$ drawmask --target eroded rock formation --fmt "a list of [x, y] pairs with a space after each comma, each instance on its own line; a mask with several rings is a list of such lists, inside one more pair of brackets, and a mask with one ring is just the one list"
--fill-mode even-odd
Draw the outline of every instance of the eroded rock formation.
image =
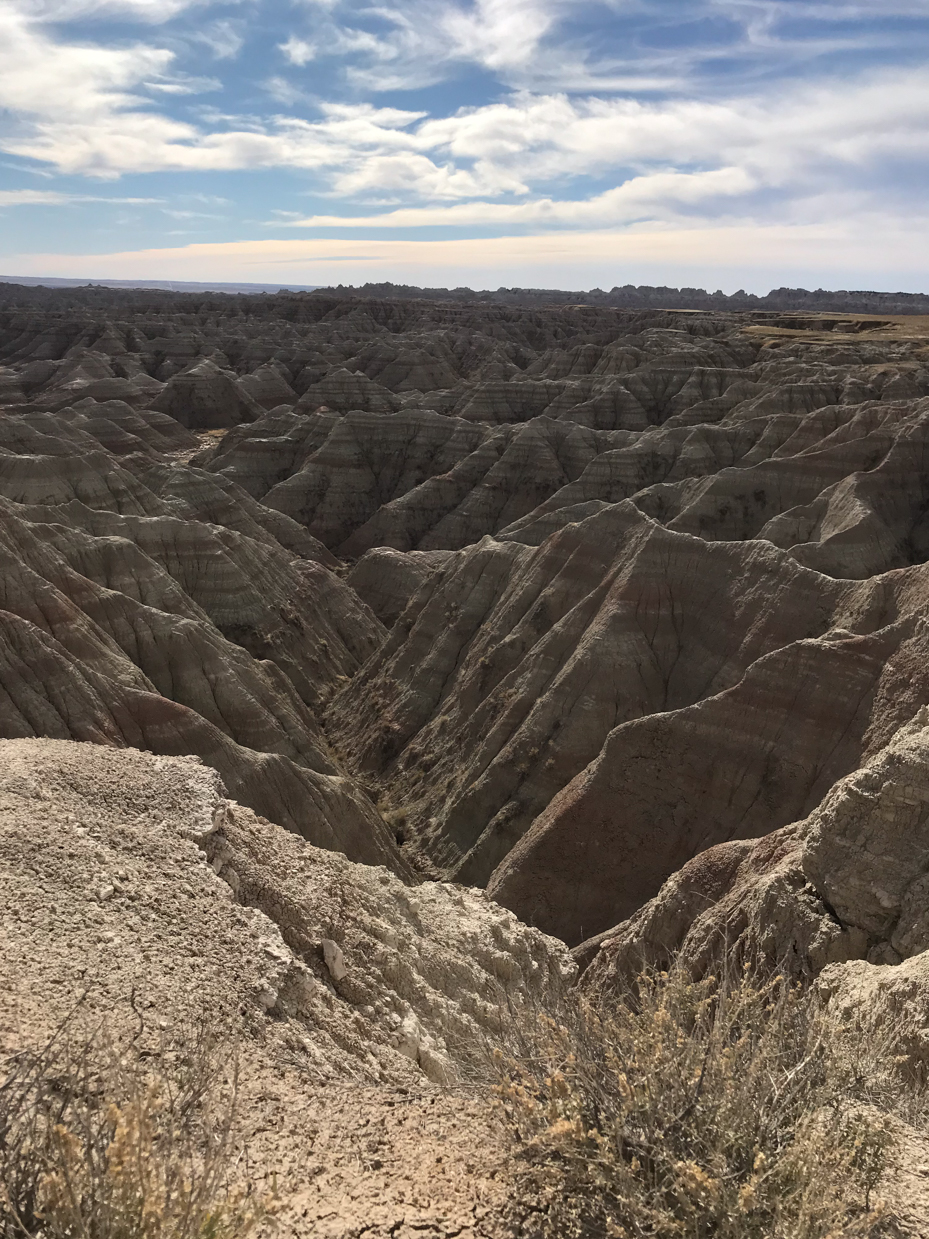
[[[353, 297], [334, 293], [245, 298], [0, 287], [0, 852], [10, 916], [0, 963], [13, 1021], [50, 1029], [86, 973], [94, 1007], [134, 1021], [142, 979], [149, 1005], [182, 1014], [193, 991], [246, 1032], [261, 1110], [294, 1061], [315, 1080], [441, 1088], [467, 1074], [506, 1019], [533, 1011], [574, 978], [568, 945], [594, 994], [611, 995], [645, 964], [679, 960], [699, 974], [720, 957], [763, 959], [816, 986], [839, 1014], [869, 1011], [926, 1070], [929, 832], [929, 322], [919, 318], [626, 310], [612, 306]], [[475, 1200], [496, 1198], [489, 1156], [478, 1184], [459, 1184], [462, 1216], [416, 1215], [416, 1233], [482, 1235]], [[491, 1148], [487, 1113], [432, 1110], [416, 1095], [435, 1146], [473, 1120]], [[373, 1184], [357, 1226], [394, 1235], [406, 1215]], [[320, 1132], [305, 1130], [291, 1150], [256, 1132], [268, 1166], [286, 1160], [301, 1175]], [[304, 1186], [295, 1233], [320, 1220], [341, 1186]], [[366, 1102], [339, 1096], [354, 1139], [369, 1141]], [[303, 1121], [302, 1097], [273, 1103], [280, 1131]]]
[[[923, 706], [870, 761], [834, 784], [808, 816], [760, 839], [722, 843], [700, 854], [674, 874], [655, 897], [618, 926], [577, 949], [577, 956], [588, 964], [587, 984], [605, 990], [632, 978], [643, 963], [665, 964], [676, 957], [698, 971], [716, 963], [722, 953], [738, 952], [748, 959], [762, 958], [807, 978], [829, 969], [830, 984], [838, 988], [846, 974], [829, 966], [856, 960], [883, 967], [917, 959], [929, 949], [929, 907], [926, 900], [929, 815], [929, 708]], [[846, 973], [851, 977], [863, 975], [857, 966]]]
[[246, 298], [93, 290], [16, 290], [7, 285], [0, 311], [0, 466], [6, 658], [3, 734], [88, 738], [204, 757], [239, 799], [313, 840], [395, 868], [482, 886], [525, 919], [576, 944], [636, 914], [677, 870], [710, 846], [740, 847], [812, 814], [835, 785], [875, 756], [929, 699], [924, 663], [929, 491], [922, 450], [929, 424], [928, 332], [923, 319], [709, 312], [348, 297], [325, 293]]
[[253, 1190], [275, 1194], [275, 1232], [347, 1238], [363, 1229], [378, 1239], [407, 1232], [439, 1239], [451, 1230], [467, 1239], [481, 1239], [489, 1208], [506, 1200], [507, 1184], [496, 1180], [509, 1150], [487, 1102], [465, 1088], [510, 1018], [557, 997], [576, 971], [565, 948], [474, 893], [431, 882], [410, 888], [383, 867], [360, 865], [308, 844], [229, 799], [216, 774], [196, 760], [65, 740], [0, 740], [0, 1063], [42, 1045], [65, 1025], [68, 1044], [120, 1045], [166, 1071], [174, 1056], [201, 1071], [217, 1036], [222, 1066], [237, 1060], [239, 1101], [230, 1137]]

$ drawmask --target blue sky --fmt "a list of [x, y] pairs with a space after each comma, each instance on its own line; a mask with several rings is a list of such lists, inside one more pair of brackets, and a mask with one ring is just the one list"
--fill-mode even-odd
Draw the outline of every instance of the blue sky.
[[533, 285], [581, 288], [631, 283], [695, 284], [763, 291], [780, 284], [929, 290], [929, 0], [374, 0], [0, 0], [0, 269], [4, 274], [321, 283], [392, 279], [422, 284]]

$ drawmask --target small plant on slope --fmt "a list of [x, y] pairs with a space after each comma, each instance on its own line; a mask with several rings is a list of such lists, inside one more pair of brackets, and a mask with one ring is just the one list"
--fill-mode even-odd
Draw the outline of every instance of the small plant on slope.
[[[267, 1206], [248, 1193], [229, 1189], [237, 1092], [237, 1069], [222, 1060], [221, 1046], [201, 1027], [178, 1052], [165, 1046], [149, 1060], [110, 1041], [105, 1033], [73, 1040], [65, 1024], [42, 1050], [22, 1052], [8, 1061], [0, 1088], [0, 1236], [4, 1239], [39, 1236], [49, 1239], [242, 1239], [265, 1214]], [[166, 1065], [152, 1071], [152, 1060]]]
[[509, 1127], [520, 1143], [516, 1212], [521, 1233], [563, 1239], [599, 1236], [636, 1239], [849, 1239], [879, 1234], [883, 1208], [873, 1197], [891, 1141], [882, 1108], [894, 1089], [890, 1062], [862, 1038], [835, 1028], [814, 1000], [778, 977], [762, 982], [750, 974], [697, 981], [677, 970], [644, 974], [626, 997], [607, 1007], [580, 1001], [554, 1016], [541, 1016], [534, 1032], [523, 1034], [510, 1057], [497, 1052], [498, 1092]]

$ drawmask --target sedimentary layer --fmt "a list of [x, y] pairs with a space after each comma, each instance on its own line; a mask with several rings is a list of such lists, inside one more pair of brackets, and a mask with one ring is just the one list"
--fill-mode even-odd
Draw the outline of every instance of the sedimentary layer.
[[396, 869], [483, 887], [528, 920], [576, 944], [636, 913], [675, 871], [709, 846], [763, 837], [809, 815], [836, 784], [874, 756], [929, 698], [921, 656], [927, 580], [929, 488], [923, 448], [929, 424], [929, 326], [918, 317], [626, 310], [606, 305], [519, 305], [308, 294], [250, 298], [91, 290], [6, 289], [0, 307], [0, 496], [5, 564], [3, 735], [71, 737], [200, 756], [220, 771], [237, 798], [311, 840]]

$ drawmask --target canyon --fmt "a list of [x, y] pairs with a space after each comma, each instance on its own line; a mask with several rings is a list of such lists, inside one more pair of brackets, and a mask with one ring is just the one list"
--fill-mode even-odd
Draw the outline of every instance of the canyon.
[[[27, 985], [7, 952], [17, 1017], [45, 1029], [65, 1006], [78, 954], [106, 967], [115, 934], [128, 958], [102, 984], [98, 1005], [122, 1005], [170, 934], [202, 944], [188, 976], [143, 980], [157, 1006], [206, 986], [217, 1004], [278, 1020], [273, 1031], [325, 1081], [350, 1077], [356, 1090], [414, 1079], [439, 1091], [467, 1075], [474, 1040], [497, 1036], [494, 1003], [531, 1004], [572, 985], [609, 995], [647, 963], [707, 969], [721, 946], [763, 957], [842, 1004], [906, 1022], [912, 1059], [927, 1062], [919, 1012], [929, 954], [925, 891], [929, 864], [929, 316], [794, 309], [703, 310], [314, 292], [252, 296], [86, 288], [52, 290], [0, 284], [0, 797], [10, 820], [2, 847], [10, 905], [34, 906], [34, 918], [14, 917], [28, 974], [48, 902], [67, 909], [72, 867], [89, 902], [48, 933], [64, 943]], [[162, 920], [108, 919], [135, 881]], [[174, 867], [182, 864], [191, 899], [169, 915]], [[469, 1195], [456, 1234], [483, 1233]], [[42, 819], [41, 847], [23, 824]], [[331, 1233], [360, 1235], [358, 1217]]]

